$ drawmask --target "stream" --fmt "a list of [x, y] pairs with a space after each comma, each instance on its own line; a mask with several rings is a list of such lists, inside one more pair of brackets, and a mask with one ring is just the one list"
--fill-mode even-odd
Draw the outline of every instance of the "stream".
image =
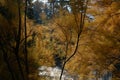
[[[104, 71], [102, 75], [100, 75], [97, 79], [97, 76], [95, 77], [90, 77], [89, 75], [85, 77], [83, 77], [79, 75], [73, 74], [69, 74], [67, 70], [64, 70], [62, 78], [62, 80], [112, 80], [112, 73], [107, 71], [107, 70]], [[61, 69], [58, 67], [52, 67], [42, 66], [38, 68], [39, 72], [38, 75], [41, 76], [45, 77], [46, 79], [47, 80], [59, 80], [60, 75], [61, 73]], [[93, 71], [90, 72], [95, 76], [96, 75], [97, 75], [97, 72]]]

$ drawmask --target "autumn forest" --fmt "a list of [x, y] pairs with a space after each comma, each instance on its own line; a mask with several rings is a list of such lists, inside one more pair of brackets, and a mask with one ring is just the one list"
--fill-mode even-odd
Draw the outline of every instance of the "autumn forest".
[[0, 0], [0, 80], [120, 80], [120, 21], [120, 0]]

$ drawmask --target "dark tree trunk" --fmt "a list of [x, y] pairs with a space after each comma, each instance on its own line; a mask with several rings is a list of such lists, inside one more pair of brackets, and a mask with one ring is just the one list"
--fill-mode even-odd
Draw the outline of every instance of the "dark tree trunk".
[[16, 42], [15, 53], [14, 51], [15, 55], [18, 65], [21, 76], [22, 80], [25, 80], [23, 71], [22, 66], [20, 62], [20, 60], [19, 56], [20, 58], [19, 53], [20, 44], [21, 36], [21, 16], [20, 3], [21, 5], [20, 0], [17, 0], [18, 8], [18, 18], [19, 16], [18, 25], [19, 23], [18, 28], [18, 32]]

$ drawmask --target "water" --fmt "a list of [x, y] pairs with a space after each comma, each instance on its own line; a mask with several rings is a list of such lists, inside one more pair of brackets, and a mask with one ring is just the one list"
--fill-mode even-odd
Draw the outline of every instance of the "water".
[[[90, 77], [90, 75], [86, 76], [86, 78], [82, 78], [82, 76], [73, 74], [69, 74], [68, 71], [64, 70], [62, 78], [62, 80], [112, 80], [112, 73], [106, 70], [103, 71], [102, 75], [98, 75], [101, 77], [97, 77], [98, 76], [96, 71], [92, 71], [89, 73], [91, 73], [95, 76], [97, 76], [93, 78]], [[59, 79], [61, 72], [61, 68], [57, 67], [52, 67], [42, 66], [38, 68], [39, 72], [38, 74], [39, 76], [43, 76], [46, 77], [46, 80], [59, 80]]]
[[[57, 67], [52, 67], [42, 66], [38, 68], [39, 72], [38, 76], [39, 74], [39, 76], [43, 76], [47, 78], [49, 78], [49, 80], [59, 80], [60, 75], [61, 73], [61, 69]], [[64, 70], [62, 78], [62, 80], [78, 80], [77, 76], [71, 75], [65, 70]]]

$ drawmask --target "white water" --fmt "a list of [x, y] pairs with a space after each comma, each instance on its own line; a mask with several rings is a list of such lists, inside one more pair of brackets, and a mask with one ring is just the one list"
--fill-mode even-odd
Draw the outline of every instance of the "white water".
[[[112, 80], [112, 73], [105, 70], [104, 72], [103, 70], [103, 74], [98, 78], [91, 78], [88, 74], [88, 77], [87, 75], [85, 79], [83, 78], [79, 75], [70, 74], [65, 70], [64, 70], [62, 78], [62, 80]], [[59, 80], [60, 75], [61, 73], [61, 69], [57, 67], [52, 67], [42, 66], [38, 68], [39, 72], [38, 74], [39, 76], [43, 76], [47, 79], [45, 80]], [[91, 73], [95, 76], [98, 74], [96, 73], [98, 72], [94, 71], [89, 72]]]
[[[39, 1], [44, 2], [42, 3], [47, 3], [49, 1], [47, 0], [38, 0]], [[34, 3], [36, 1], [38, 1], [36, 0], [31, 1]]]
[[[59, 80], [60, 75], [61, 73], [61, 69], [57, 67], [52, 67], [42, 66], [38, 68], [39, 72], [40, 73], [37, 75], [41, 76], [45, 76], [46, 78], [50, 78], [47, 80]], [[64, 70], [62, 78], [62, 80], [78, 80], [77, 77], [74, 76], [69, 74], [66, 70]]]

